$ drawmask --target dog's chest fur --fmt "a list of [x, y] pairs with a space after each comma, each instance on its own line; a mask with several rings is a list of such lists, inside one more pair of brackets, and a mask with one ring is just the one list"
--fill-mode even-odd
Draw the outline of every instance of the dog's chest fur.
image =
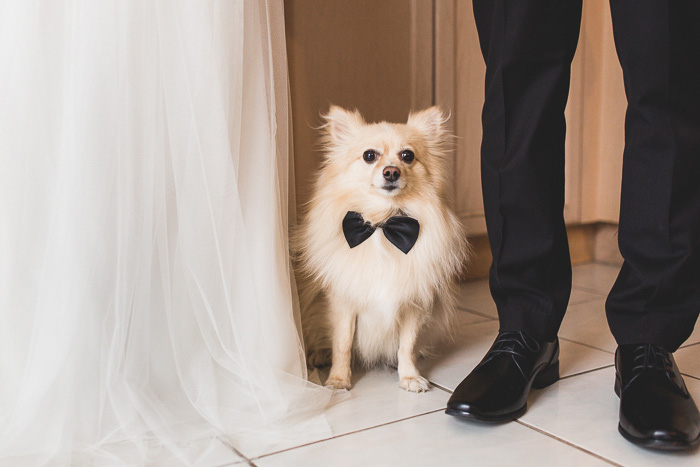
[[381, 228], [377, 229], [370, 238], [351, 250], [347, 245], [339, 245], [332, 260], [333, 265], [326, 272], [335, 277], [328, 285], [336, 293], [360, 308], [357, 312], [377, 312], [383, 315], [398, 312], [398, 308], [408, 303], [425, 306], [432, 300], [432, 293], [439, 282], [444, 282], [446, 273], [440, 265], [441, 257], [445, 249], [434, 245], [438, 238], [431, 238], [434, 229], [422, 222], [418, 239], [409, 254], [403, 253], [386, 239]]
[[[357, 356], [363, 361], [370, 364], [380, 361], [395, 363], [399, 342], [399, 335], [403, 322], [407, 319], [417, 319], [424, 323], [425, 328], [435, 328], [446, 323], [451, 305], [451, 291], [446, 289], [452, 282], [454, 260], [451, 256], [458, 239], [446, 234], [453, 231], [446, 224], [455, 219], [438, 216], [433, 219], [417, 216], [420, 223], [420, 234], [413, 248], [406, 255], [387, 240], [380, 227], [366, 241], [352, 249], [348, 247], [340, 231], [333, 242], [326, 243], [328, 261], [321, 267], [325, 293], [333, 296], [332, 300], [340, 301], [349, 312], [356, 313], [357, 317], [354, 349]], [[334, 318], [331, 312], [327, 317], [331, 322]]]

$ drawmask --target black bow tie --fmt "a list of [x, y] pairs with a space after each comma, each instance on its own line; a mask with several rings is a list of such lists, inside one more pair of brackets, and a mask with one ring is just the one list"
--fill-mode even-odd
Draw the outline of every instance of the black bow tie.
[[343, 232], [350, 248], [353, 248], [360, 244], [372, 235], [377, 228], [381, 228], [386, 238], [401, 251], [406, 254], [408, 253], [416, 242], [419, 232], [419, 224], [417, 220], [406, 216], [394, 216], [388, 219], [383, 223], [375, 225], [365, 221], [361, 214], [357, 212], [351, 211], [347, 213], [342, 222]]

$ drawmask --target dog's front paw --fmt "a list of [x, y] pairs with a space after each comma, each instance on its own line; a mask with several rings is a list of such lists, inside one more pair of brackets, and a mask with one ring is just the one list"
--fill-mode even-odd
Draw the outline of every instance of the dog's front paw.
[[419, 375], [417, 376], [409, 376], [401, 378], [399, 386], [403, 389], [412, 392], [420, 393], [429, 390], [430, 384], [428, 380]]
[[350, 376], [342, 377], [331, 375], [325, 383], [325, 387], [336, 389], [351, 389], [351, 383]]

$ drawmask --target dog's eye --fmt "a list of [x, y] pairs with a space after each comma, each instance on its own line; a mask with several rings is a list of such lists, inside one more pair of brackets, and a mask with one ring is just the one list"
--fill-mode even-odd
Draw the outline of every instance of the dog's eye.
[[375, 151], [373, 150], [368, 150], [363, 153], [363, 160], [368, 163], [372, 163], [377, 160], [377, 155]]
[[410, 164], [414, 160], [415, 156], [412, 150], [403, 150], [400, 155], [403, 161]]

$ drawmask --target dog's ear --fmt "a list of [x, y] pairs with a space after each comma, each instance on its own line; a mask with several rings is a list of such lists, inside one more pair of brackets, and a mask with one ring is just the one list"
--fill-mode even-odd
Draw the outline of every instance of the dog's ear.
[[434, 106], [418, 112], [412, 112], [408, 118], [407, 125], [411, 126], [430, 137], [440, 137], [446, 133], [446, 129], [445, 125], [449, 117], [445, 115], [439, 107]]
[[357, 110], [351, 111], [346, 110], [338, 106], [333, 105], [323, 117], [326, 121], [325, 127], [331, 140], [337, 144], [341, 144], [353, 136], [359, 128], [365, 124], [364, 120]]

